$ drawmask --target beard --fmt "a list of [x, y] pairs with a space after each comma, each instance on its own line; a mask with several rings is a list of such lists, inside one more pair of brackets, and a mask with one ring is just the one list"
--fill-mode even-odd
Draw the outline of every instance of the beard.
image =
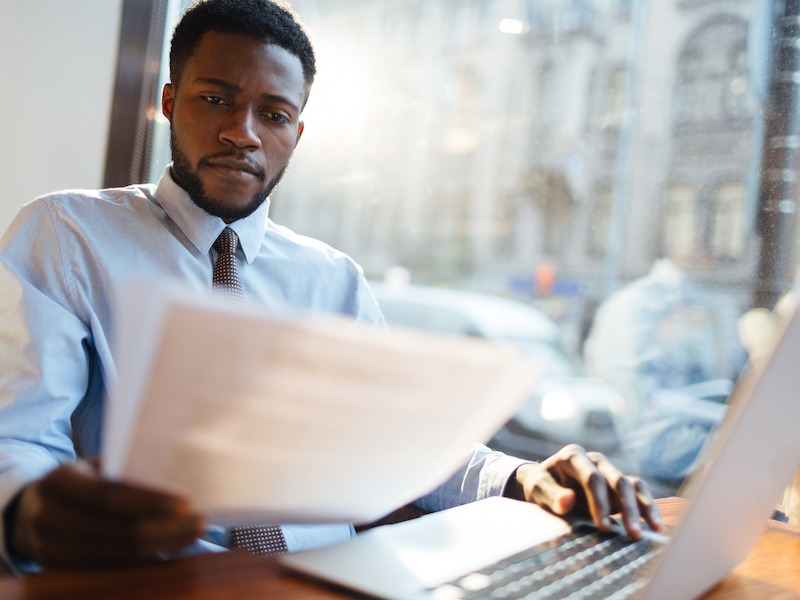
[[[251, 196], [250, 201], [241, 206], [229, 205], [207, 194], [198, 173], [204, 162], [209, 159], [220, 158], [235, 158], [239, 160], [246, 159], [241, 152], [234, 151], [221, 153], [202, 158], [194, 169], [187, 156], [181, 150], [173, 128], [170, 128], [170, 142], [173, 164], [171, 170], [172, 177], [189, 195], [192, 201], [200, 208], [210, 215], [218, 217], [229, 223], [247, 217], [260, 207], [283, 177], [288, 167], [288, 163], [268, 182], [259, 190]], [[266, 181], [266, 175], [262, 169], [258, 168], [258, 175], [262, 182]]]

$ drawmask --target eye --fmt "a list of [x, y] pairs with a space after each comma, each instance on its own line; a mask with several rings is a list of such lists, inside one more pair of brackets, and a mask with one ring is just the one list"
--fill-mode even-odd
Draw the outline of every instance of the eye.
[[227, 101], [223, 98], [219, 96], [209, 95], [201, 95], [200, 98], [204, 101], [209, 104], [220, 106], [227, 105]]
[[290, 121], [289, 117], [284, 114], [278, 112], [270, 111], [265, 111], [261, 113], [265, 118], [275, 123], [280, 124], [288, 124]]

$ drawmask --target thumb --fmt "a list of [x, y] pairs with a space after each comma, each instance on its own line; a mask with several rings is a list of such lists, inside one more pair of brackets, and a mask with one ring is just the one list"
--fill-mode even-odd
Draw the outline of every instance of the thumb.
[[517, 471], [517, 478], [522, 488], [522, 495], [526, 501], [535, 503], [558, 515], [565, 515], [572, 511], [578, 501], [574, 490], [561, 486], [549, 472], [538, 465], [530, 465], [530, 469], [522, 467]]
[[91, 459], [76, 459], [75, 465], [79, 470], [87, 474], [96, 475], [101, 472], [101, 459], [99, 457]]
[[558, 488], [551, 493], [548, 506], [554, 513], [561, 516], [569, 514], [575, 506], [576, 502], [576, 495], [574, 491], [570, 489], [564, 488], [555, 484]]

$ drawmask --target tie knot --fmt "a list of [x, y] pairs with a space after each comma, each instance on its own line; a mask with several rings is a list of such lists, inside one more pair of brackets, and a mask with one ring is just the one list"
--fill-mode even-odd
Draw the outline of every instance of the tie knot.
[[213, 245], [216, 250], [221, 254], [225, 254], [230, 255], [235, 254], [238, 243], [238, 236], [231, 228], [225, 227], [216, 240]]

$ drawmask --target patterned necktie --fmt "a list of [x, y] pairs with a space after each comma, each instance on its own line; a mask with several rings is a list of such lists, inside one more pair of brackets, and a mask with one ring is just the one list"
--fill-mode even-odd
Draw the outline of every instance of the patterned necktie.
[[219, 254], [214, 269], [212, 282], [214, 289], [240, 303], [244, 300], [242, 287], [237, 274], [235, 253], [238, 245], [238, 236], [231, 228], [226, 227], [215, 241], [213, 245]]
[[[226, 227], [214, 243], [214, 247], [219, 253], [214, 269], [212, 281], [213, 288], [233, 300], [240, 303], [244, 300], [243, 290], [237, 274], [235, 255], [238, 244], [238, 235], [231, 229]], [[275, 554], [289, 552], [280, 526], [275, 525], [263, 525], [259, 526], [230, 527], [230, 546], [242, 548], [256, 554]]]
[[243, 526], [230, 528], [230, 546], [247, 550], [253, 554], [264, 555], [279, 554], [288, 552], [286, 541], [280, 526], [274, 525], [263, 525], [259, 526]]

